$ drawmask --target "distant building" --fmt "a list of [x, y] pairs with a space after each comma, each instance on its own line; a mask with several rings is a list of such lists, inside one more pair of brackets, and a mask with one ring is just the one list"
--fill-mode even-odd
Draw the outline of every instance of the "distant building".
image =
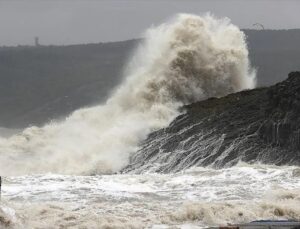
[[40, 46], [39, 41], [39, 37], [35, 37], [35, 46]]

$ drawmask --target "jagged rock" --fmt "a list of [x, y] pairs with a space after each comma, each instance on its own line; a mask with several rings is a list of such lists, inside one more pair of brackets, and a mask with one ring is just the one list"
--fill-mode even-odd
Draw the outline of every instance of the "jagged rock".
[[141, 172], [145, 171], [158, 172], [174, 172], [197, 165], [202, 166], [211, 165], [218, 168], [233, 165], [240, 161], [252, 163], [256, 162], [269, 163], [280, 165], [287, 164], [300, 166], [300, 72], [291, 72], [287, 80], [270, 87], [243, 91], [220, 98], [213, 98], [183, 107], [184, 113], [175, 119], [167, 128], [161, 129], [149, 135], [147, 139], [142, 143], [138, 152], [132, 156], [130, 165], [125, 168], [123, 172]]

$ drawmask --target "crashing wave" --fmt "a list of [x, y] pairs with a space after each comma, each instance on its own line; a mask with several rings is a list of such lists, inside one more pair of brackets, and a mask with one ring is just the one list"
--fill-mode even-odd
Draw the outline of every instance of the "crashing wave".
[[50, 123], [41, 128], [33, 127], [25, 129], [22, 133], [6, 139], [0, 137], [0, 174], [8, 175], [15, 174], [51, 172], [72, 174], [93, 173], [109, 173], [118, 171], [127, 165], [131, 153], [137, 150], [139, 142], [144, 139], [152, 131], [166, 126], [178, 113], [178, 108], [183, 105], [211, 97], [221, 96], [247, 88], [253, 88], [255, 84], [255, 75], [249, 66], [248, 52], [244, 33], [230, 23], [229, 19], [217, 19], [212, 16], [208, 15], [202, 17], [188, 14], [180, 14], [168, 22], [146, 31], [143, 43], [139, 46], [128, 67], [126, 77], [124, 81], [104, 105], [78, 110], [61, 122]]

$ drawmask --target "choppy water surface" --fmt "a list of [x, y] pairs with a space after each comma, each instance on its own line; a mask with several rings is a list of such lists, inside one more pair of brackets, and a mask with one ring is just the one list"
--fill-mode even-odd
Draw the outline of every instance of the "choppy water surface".
[[300, 167], [281, 167], [258, 165], [253, 166], [242, 164], [238, 166], [226, 169], [218, 170], [206, 168], [195, 168], [176, 174], [105, 175], [99, 176], [70, 176], [50, 174], [28, 176], [8, 177], [4, 180], [2, 196], [2, 203], [0, 213], [0, 220], [3, 225], [18, 228], [137, 228], [196, 228], [211, 225], [246, 222], [258, 219], [300, 219]]
[[[240, 165], [227, 169], [217, 170], [206, 168], [195, 168], [178, 173], [166, 174], [156, 174], [146, 173], [157, 165], [149, 162], [146, 169], [140, 167], [141, 174], [82, 176], [84, 174], [105, 174], [118, 172], [128, 164], [133, 153], [137, 151], [141, 143], [151, 132], [166, 127], [180, 113], [179, 108], [183, 105], [213, 97], [217, 97], [255, 87], [255, 74], [250, 65], [245, 35], [239, 28], [230, 23], [229, 19], [218, 19], [210, 15], [203, 16], [180, 14], [170, 21], [159, 26], [150, 28], [145, 34], [145, 39], [133, 56], [121, 85], [112, 94], [105, 104], [88, 108], [79, 109], [64, 120], [56, 122], [51, 122], [42, 127], [30, 127], [15, 135], [7, 134], [0, 138], [0, 174], [5, 176], [0, 211], [0, 228], [170, 228], [193, 228], [230, 223], [246, 222], [257, 219], [300, 219], [300, 167], [277, 167]], [[195, 146], [201, 136], [195, 135]], [[186, 160], [183, 153], [177, 160]], [[214, 145], [218, 139], [212, 139], [210, 144]], [[16, 176], [24, 174], [36, 174], [28, 176]], [[143, 164], [145, 157], [139, 157]], [[56, 174], [74, 174], [69, 176]], [[202, 151], [199, 143], [198, 152]], [[168, 155], [175, 152], [169, 150]]]

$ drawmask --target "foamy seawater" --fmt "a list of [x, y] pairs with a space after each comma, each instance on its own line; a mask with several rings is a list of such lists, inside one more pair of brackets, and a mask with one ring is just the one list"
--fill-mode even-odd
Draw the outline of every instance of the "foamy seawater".
[[142, 174], [138, 175], [128, 174], [92, 176], [71, 176], [50, 174], [12, 177], [4, 178], [0, 216], [0, 223], [6, 227], [19, 228], [199, 228], [214, 225], [248, 222], [252, 220], [265, 219], [300, 219], [300, 167], [282, 167], [259, 165], [252, 166], [240, 163], [238, 166], [226, 169], [218, 170], [206, 168], [194, 168], [177, 174]]
[[152, 27], [145, 32], [145, 38], [137, 48], [128, 64], [124, 73], [124, 80], [114, 91], [106, 102], [93, 107], [79, 109], [63, 120], [50, 122], [41, 127], [32, 126], [15, 135], [6, 134], [7, 137], [0, 137], [0, 174], [7, 176], [29, 174], [43, 174], [49, 172], [60, 174], [102, 174], [115, 173], [127, 166], [133, 153], [137, 151], [141, 142], [153, 131], [166, 127], [178, 114], [181, 106], [212, 97], [218, 97], [246, 89], [255, 88], [255, 73], [250, 64], [245, 34], [227, 18], [218, 19], [210, 15], [200, 16], [188, 14], [179, 14], [169, 21], [156, 27]]

